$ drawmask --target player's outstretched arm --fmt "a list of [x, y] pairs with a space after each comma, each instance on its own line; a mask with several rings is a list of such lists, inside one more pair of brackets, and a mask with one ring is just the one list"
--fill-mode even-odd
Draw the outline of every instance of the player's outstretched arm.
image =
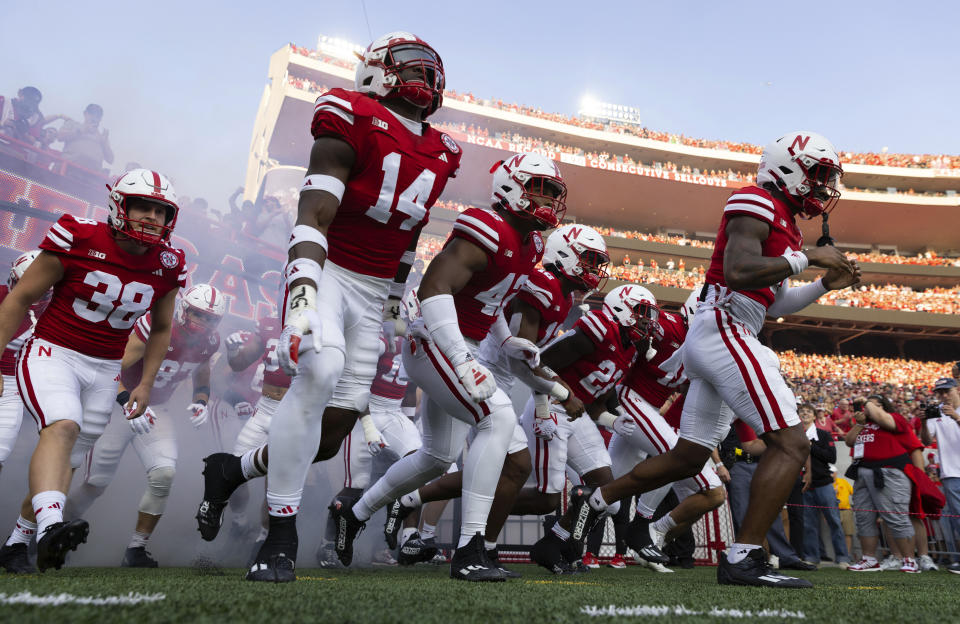
[[566, 333], [555, 341], [545, 350], [541, 354], [541, 364], [555, 371], [561, 370], [594, 352], [595, 348], [594, 344], [579, 328]]
[[232, 371], [239, 372], [244, 370], [263, 356], [266, 345], [258, 334], [247, 331], [236, 331], [225, 338], [228, 365]]
[[140, 382], [137, 387], [132, 390], [127, 405], [133, 406], [135, 401], [136, 406], [127, 418], [135, 418], [141, 415], [148, 407], [150, 394], [158, 371], [167, 353], [170, 341], [172, 325], [172, 317], [178, 289], [172, 289], [161, 298], [156, 301], [151, 310], [151, 330], [145, 346], [143, 357], [143, 370]]

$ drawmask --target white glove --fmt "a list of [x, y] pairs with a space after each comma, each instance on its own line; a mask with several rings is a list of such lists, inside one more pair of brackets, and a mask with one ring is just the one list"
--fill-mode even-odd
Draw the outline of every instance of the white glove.
[[[149, 432], [155, 424], [156, 420], [156, 416], [150, 407], [147, 407], [143, 414], [135, 418], [130, 419], [128, 418], [128, 422], [132, 430], [136, 435], [145, 434]], [[127, 408], [122, 408], [125, 417], [128, 417], [137, 409], [137, 405], [135, 401]]]
[[235, 414], [239, 419], [246, 420], [250, 418], [255, 412], [255, 407], [248, 402], [244, 401], [234, 405]]
[[297, 374], [300, 345], [303, 335], [308, 332], [312, 333], [314, 350], [319, 352], [322, 345], [322, 326], [320, 317], [316, 309], [316, 290], [313, 286], [302, 284], [291, 289], [290, 294], [290, 308], [286, 317], [286, 322], [281, 333], [277, 350], [278, 361], [280, 366], [286, 374], [293, 376]]
[[384, 304], [382, 317], [383, 321], [382, 326], [384, 334], [390, 342], [397, 336], [402, 336], [406, 334], [407, 330], [407, 325], [401, 313], [403, 305], [400, 298], [390, 295]]
[[367, 414], [360, 418], [360, 422], [363, 430], [365, 440], [371, 455], [376, 456], [389, 447], [389, 445], [384, 438], [379, 430], [374, 423], [371, 415]]
[[528, 340], [514, 336], [510, 336], [501, 344], [501, 349], [507, 357], [524, 361], [532, 368], [536, 368], [540, 363], [540, 350], [534, 343]]
[[247, 331], [236, 331], [238, 332], [231, 333], [225, 340], [226, 349], [229, 355], [233, 355], [247, 342], [252, 338], [253, 334]]
[[194, 428], [198, 428], [204, 424], [207, 421], [209, 413], [207, 405], [200, 403], [192, 403], [186, 408], [189, 413], [190, 421]]
[[597, 423], [611, 429], [620, 436], [629, 437], [633, 435], [637, 428], [637, 423], [633, 418], [626, 414], [613, 414], [609, 412], [602, 412], [597, 419]]
[[558, 427], [558, 423], [556, 415], [550, 412], [549, 405], [549, 396], [537, 394], [534, 398], [535, 406], [533, 428], [536, 438], [548, 441], [552, 440], [556, 435]]
[[495, 379], [490, 371], [470, 356], [468, 354], [466, 360], [455, 366], [455, 372], [473, 401], [479, 403], [491, 397], [496, 391], [497, 387]]

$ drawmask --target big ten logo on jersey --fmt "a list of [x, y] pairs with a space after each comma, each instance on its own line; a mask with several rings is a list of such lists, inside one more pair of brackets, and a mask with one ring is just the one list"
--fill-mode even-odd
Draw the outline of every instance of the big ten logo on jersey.
[[582, 386], [591, 396], [598, 397], [604, 394], [617, 383], [623, 375], [623, 370], [616, 366], [614, 362], [610, 360], [604, 360], [597, 365], [597, 369], [590, 373], [580, 380]]
[[179, 362], [175, 360], [164, 360], [159, 368], [154, 384], [154, 388], [161, 388], [178, 378], [181, 379], [190, 375], [196, 367], [200, 364], [196, 362]]
[[408, 169], [418, 166], [413, 158], [404, 159], [399, 152], [391, 152], [385, 156], [382, 163], [383, 179], [376, 204], [367, 209], [365, 215], [382, 224], [387, 224], [397, 212], [408, 216], [398, 226], [400, 230], [411, 230], [421, 224], [427, 214], [426, 203], [432, 194], [437, 174], [429, 169], [422, 169], [412, 182], [397, 196], [397, 186], [402, 166], [404, 173], [404, 179], [408, 179], [413, 173]]
[[74, 313], [79, 317], [92, 323], [106, 322], [115, 329], [129, 329], [139, 317], [149, 309], [154, 295], [153, 286], [134, 281], [125, 283], [117, 276], [101, 270], [89, 271], [82, 282], [91, 289], [87, 299], [76, 297], [72, 306]]
[[486, 315], [491, 316], [495, 316], [499, 313], [506, 303], [510, 301], [513, 297], [522, 287], [528, 278], [528, 274], [519, 274], [511, 272], [499, 282], [485, 291], [480, 292], [474, 297], [479, 301], [484, 304], [481, 312]]

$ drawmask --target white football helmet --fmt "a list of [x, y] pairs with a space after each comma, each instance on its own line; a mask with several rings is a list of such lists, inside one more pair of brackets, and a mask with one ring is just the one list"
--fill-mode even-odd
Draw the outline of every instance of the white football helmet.
[[629, 284], [613, 288], [604, 298], [603, 309], [609, 314], [623, 327], [628, 328], [631, 341], [638, 343], [647, 339], [651, 334], [651, 326], [657, 322], [659, 317], [659, 309], [654, 296], [647, 288], [633, 284]]
[[[108, 208], [109, 212], [108, 223], [112, 228], [145, 245], [154, 245], [169, 240], [175, 225], [179, 209], [175, 192], [169, 179], [157, 172], [146, 169], [135, 169], [122, 174], [112, 186], [108, 186]], [[128, 213], [128, 202], [132, 197], [162, 204], [166, 207], [166, 219], [163, 225], [131, 220]], [[159, 227], [161, 233], [155, 234], [137, 229], [133, 226], [143, 224]]]
[[685, 325], [689, 327], [696, 312], [699, 304], [699, 296], [702, 289], [702, 285], [699, 285], [694, 287], [694, 288], [682, 306], [679, 311]]
[[[359, 58], [355, 74], [355, 91], [367, 93], [379, 99], [401, 97], [423, 110], [424, 119], [442, 106], [445, 77], [441, 58], [431, 46], [417, 36], [407, 32], [398, 31], [386, 34], [373, 41]], [[419, 69], [419, 76], [411, 75]]]
[[769, 183], [784, 193], [804, 217], [811, 218], [833, 209], [840, 196], [839, 185], [843, 172], [838, 153], [830, 141], [815, 132], [799, 131], [787, 134], [765, 147], [758, 170], [757, 183], [761, 187]]
[[531, 218], [543, 225], [543, 229], [555, 228], [560, 223], [566, 210], [565, 202], [567, 191], [558, 167], [551, 159], [536, 153], [529, 152], [516, 154], [507, 160], [497, 162], [491, 170], [493, 177], [492, 202], [523, 218]]
[[[226, 312], [226, 298], [220, 291], [208, 284], [198, 284], [187, 290], [179, 300], [174, 315], [175, 321], [189, 333], [208, 333], [214, 331]], [[190, 316], [187, 315], [188, 308], [194, 313]]]
[[12, 263], [7, 282], [9, 290], [12, 290], [23, 275], [27, 269], [40, 254], [40, 250], [31, 250], [20, 255]]
[[421, 316], [421, 311], [420, 304], [417, 293], [417, 287], [414, 287], [406, 292], [402, 298], [401, 303], [403, 312], [406, 316], [408, 323], [412, 323]]
[[591, 227], [577, 224], [567, 224], [553, 231], [546, 240], [545, 249], [542, 261], [544, 266], [554, 265], [559, 272], [569, 279], [582, 285], [587, 290], [601, 290], [609, 276], [608, 269], [610, 261], [605, 241], [599, 233]]

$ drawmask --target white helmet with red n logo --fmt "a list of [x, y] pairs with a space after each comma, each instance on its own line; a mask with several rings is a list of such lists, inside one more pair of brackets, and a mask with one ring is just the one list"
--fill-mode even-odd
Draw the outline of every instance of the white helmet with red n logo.
[[815, 132], [800, 131], [787, 134], [765, 147], [758, 170], [757, 183], [762, 187], [769, 182], [786, 195], [795, 208], [804, 216], [811, 218], [826, 212], [830, 212], [840, 197], [839, 185], [843, 172], [838, 153], [830, 141]]
[[651, 326], [656, 323], [659, 317], [659, 309], [654, 296], [647, 288], [632, 284], [615, 287], [604, 298], [603, 309], [614, 318], [617, 323], [629, 330], [631, 341], [638, 343], [649, 337], [651, 333]]
[[528, 152], [517, 154], [504, 161], [497, 162], [490, 171], [493, 175], [492, 202], [521, 217], [537, 220], [545, 229], [557, 227], [565, 214], [567, 190], [559, 170], [554, 161], [540, 154]]
[[[226, 312], [226, 298], [220, 291], [208, 284], [199, 284], [193, 286], [185, 292], [179, 301], [174, 316], [175, 322], [190, 333], [207, 333], [215, 329]], [[188, 316], [188, 309], [194, 313]]]
[[[153, 245], [168, 241], [173, 231], [179, 210], [175, 192], [169, 179], [158, 172], [146, 169], [135, 169], [122, 174], [112, 186], [108, 186], [108, 224], [115, 230], [144, 245]], [[129, 200], [134, 198], [161, 204], [167, 209], [164, 225], [132, 220], [129, 216]], [[148, 225], [161, 228], [157, 234], [139, 230], [138, 226]]]
[[[442, 106], [445, 77], [441, 58], [431, 46], [415, 35], [407, 32], [397, 31], [382, 36], [371, 43], [359, 58], [355, 74], [355, 90], [362, 93], [368, 93], [379, 99], [398, 97], [403, 98], [423, 110], [424, 119]], [[419, 77], [413, 76], [418, 69]]]
[[17, 257], [12, 263], [7, 282], [8, 287], [11, 291], [20, 279], [27, 269], [40, 254], [40, 250], [32, 250], [24, 253]]
[[601, 290], [609, 276], [608, 267], [610, 261], [605, 241], [597, 231], [591, 227], [577, 224], [568, 224], [558, 228], [547, 238], [542, 262], [544, 266], [553, 265], [563, 275], [576, 283], [582, 284], [586, 290]]

